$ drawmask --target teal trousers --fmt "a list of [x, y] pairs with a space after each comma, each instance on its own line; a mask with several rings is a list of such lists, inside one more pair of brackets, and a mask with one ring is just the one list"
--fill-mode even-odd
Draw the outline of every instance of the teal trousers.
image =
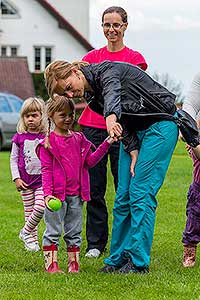
[[113, 265], [119, 267], [123, 266], [126, 262], [126, 257], [130, 258], [135, 266], [144, 268], [149, 267], [150, 261], [150, 253], [152, 245], [154, 231], [155, 215], [157, 204], [156, 196], [163, 182], [178, 138], [178, 127], [173, 121], [161, 121], [155, 123], [146, 130], [137, 132], [140, 143], [140, 148], [138, 158], [135, 167], [135, 175], [131, 178], [130, 171], [130, 165], [131, 161], [129, 153], [125, 153], [122, 143], [120, 147], [119, 166], [119, 180], [113, 212], [113, 219], [112, 234], [110, 248], [110, 256], [104, 260], [105, 264]]

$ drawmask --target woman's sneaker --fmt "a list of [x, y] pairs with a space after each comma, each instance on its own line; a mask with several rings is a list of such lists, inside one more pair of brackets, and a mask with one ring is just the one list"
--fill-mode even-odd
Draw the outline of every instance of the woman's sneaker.
[[120, 268], [112, 265], [106, 265], [108, 264], [104, 265], [105, 266], [101, 268], [98, 272], [103, 273], [113, 273], [115, 272]]
[[90, 258], [98, 258], [101, 254], [101, 253], [98, 249], [94, 248], [95, 249], [90, 249], [85, 255], [85, 257]]
[[33, 237], [29, 234], [25, 233], [23, 229], [22, 229], [19, 234], [19, 238], [24, 242], [24, 245], [26, 250], [35, 252], [39, 251], [39, 246], [34, 240], [33, 242]]
[[127, 263], [122, 267], [118, 270], [118, 273], [124, 274], [137, 273], [143, 274], [148, 273], [149, 273], [149, 269], [147, 268], [136, 267], [132, 262], [130, 259], [129, 259]]

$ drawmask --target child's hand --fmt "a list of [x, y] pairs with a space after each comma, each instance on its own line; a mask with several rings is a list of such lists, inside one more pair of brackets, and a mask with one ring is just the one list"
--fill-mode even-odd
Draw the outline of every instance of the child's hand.
[[135, 166], [138, 156], [138, 150], [134, 150], [130, 152], [131, 159], [130, 172], [133, 177], [135, 174], [134, 170]]
[[115, 142], [116, 141], [115, 138], [108, 136], [106, 139], [109, 144], [111, 144]]
[[27, 190], [27, 186], [29, 186], [20, 178], [18, 178], [14, 180], [16, 187], [16, 188], [18, 191]]
[[54, 196], [50, 195], [48, 197], [47, 195], [44, 199], [45, 203], [45, 205], [49, 211], [50, 209], [51, 213], [53, 210], [49, 207], [48, 203], [50, 199], [55, 198]]
[[111, 144], [118, 141], [123, 139], [123, 137], [119, 137], [115, 136], [114, 137], [108, 136], [107, 139], [106, 139], [109, 144]]

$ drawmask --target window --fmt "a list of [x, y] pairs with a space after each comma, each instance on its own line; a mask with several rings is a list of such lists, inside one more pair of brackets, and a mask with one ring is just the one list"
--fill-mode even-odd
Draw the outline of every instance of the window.
[[7, 47], [3, 46], [1, 48], [1, 56], [3, 56], [3, 57], [7, 56]]
[[52, 59], [52, 47], [42, 46], [35, 46], [34, 49], [34, 61], [35, 71], [44, 71], [45, 67], [50, 63], [51, 63]]
[[0, 112], [12, 112], [11, 108], [6, 98], [7, 97], [1, 96], [0, 97]]
[[6, 56], [12, 56], [16, 57], [18, 54], [18, 47], [13, 45], [13, 46], [8, 45], [5, 45], [1, 46], [1, 56], [5, 57]]
[[17, 56], [17, 47], [11, 47], [11, 56], [15, 56], [13, 57]]
[[13, 110], [13, 111], [18, 112], [20, 112], [22, 104], [23, 104], [23, 101], [17, 97], [13, 96], [9, 96], [9, 102], [11, 103]]
[[10, 17], [15, 16], [16, 18], [16, 16], [18, 17], [19, 15], [17, 10], [9, 1], [5, 0], [1, 0], [0, 2], [0, 6], [1, 14], [3, 17], [6, 16], [12, 16]]

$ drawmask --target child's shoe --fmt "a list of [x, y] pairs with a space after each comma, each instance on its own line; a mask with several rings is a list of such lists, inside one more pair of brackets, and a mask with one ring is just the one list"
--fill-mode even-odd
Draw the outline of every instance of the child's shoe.
[[193, 267], [195, 265], [196, 255], [196, 250], [197, 246], [195, 245], [186, 245], [184, 246], [183, 259], [183, 267]]
[[80, 248], [75, 246], [71, 246], [73, 247], [69, 247], [67, 248], [68, 256], [68, 273], [78, 273], [79, 271], [79, 262]]
[[24, 232], [24, 230], [22, 229], [19, 234], [19, 238], [24, 242], [25, 249], [29, 251], [37, 252], [39, 249], [38, 250], [39, 244], [38, 247], [33, 239], [32, 235], [29, 234]]
[[48, 273], [64, 273], [59, 267], [57, 261], [57, 255], [58, 249], [56, 245], [53, 244], [49, 246], [43, 246], [43, 250], [45, 262], [45, 271]]
[[37, 242], [35, 242], [35, 250], [37, 253], [40, 249], [39, 243]]

